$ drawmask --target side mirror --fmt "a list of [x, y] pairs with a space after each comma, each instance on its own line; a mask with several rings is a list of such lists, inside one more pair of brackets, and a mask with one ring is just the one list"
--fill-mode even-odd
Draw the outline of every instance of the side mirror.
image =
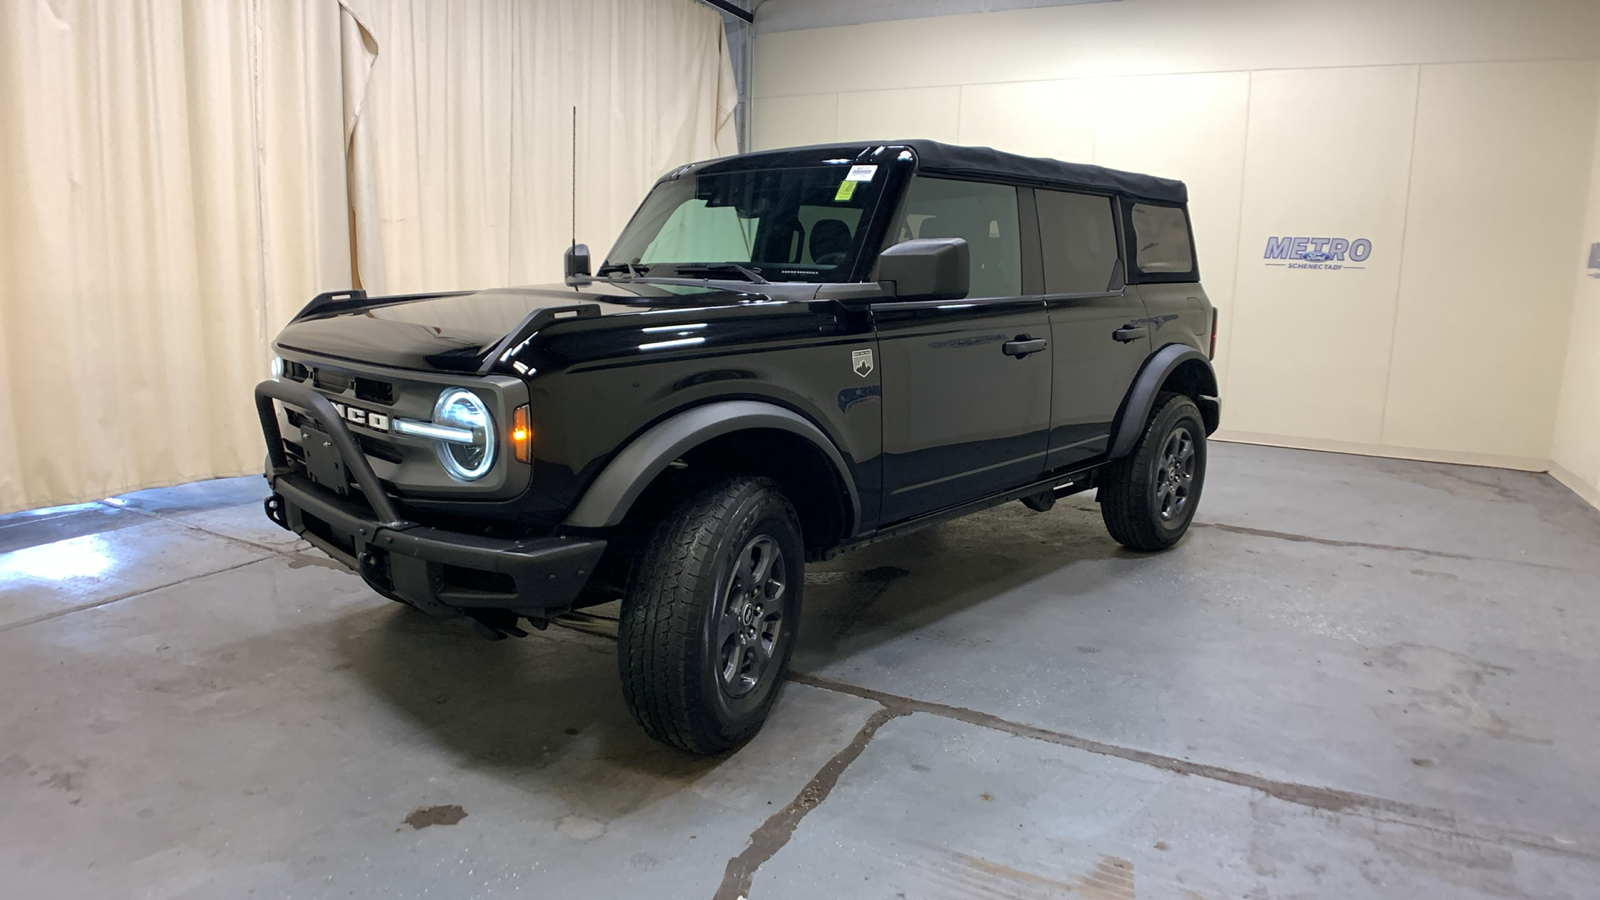
[[565, 277], [569, 280], [581, 278], [589, 278], [592, 274], [591, 270], [590, 251], [586, 244], [574, 244], [565, 251], [564, 258], [564, 267]]
[[966, 298], [970, 289], [970, 247], [963, 238], [928, 238], [906, 241], [887, 248], [878, 256], [878, 280], [885, 294], [899, 300], [953, 300]]

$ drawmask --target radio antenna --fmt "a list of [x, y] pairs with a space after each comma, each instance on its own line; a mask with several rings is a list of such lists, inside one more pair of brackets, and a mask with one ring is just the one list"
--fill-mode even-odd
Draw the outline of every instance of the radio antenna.
[[576, 197], [577, 163], [576, 155], [577, 147], [577, 108], [575, 104], [572, 109], [572, 199], [571, 212], [572, 224], [571, 228], [572, 234], [572, 246], [576, 248]]

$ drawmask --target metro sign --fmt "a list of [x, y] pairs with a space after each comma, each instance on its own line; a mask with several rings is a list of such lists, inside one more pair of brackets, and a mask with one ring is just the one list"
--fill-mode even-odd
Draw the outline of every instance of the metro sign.
[[1365, 267], [1356, 264], [1367, 262], [1373, 251], [1372, 241], [1364, 238], [1349, 239], [1334, 237], [1273, 236], [1268, 238], [1263, 258], [1271, 265], [1295, 269], [1338, 270], [1348, 268], [1360, 269]]

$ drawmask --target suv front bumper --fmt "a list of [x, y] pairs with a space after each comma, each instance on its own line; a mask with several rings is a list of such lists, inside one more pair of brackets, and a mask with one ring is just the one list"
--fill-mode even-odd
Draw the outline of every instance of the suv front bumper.
[[[256, 387], [256, 403], [269, 453], [267, 477], [274, 493], [265, 502], [268, 517], [361, 575], [374, 590], [440, 617], [455, 617], [467, 610], [505, 610], [539, 620], [572, 606], [607, 547], [605, 540], [556, 536], [521, 540], [492, 538], [432, 528], [402, 519], [340, 416], [326, 396], [299, 385], [267, 380]], [[311, 480], [285, 453], [274, 400], [307, 413], [323, 431], [367, 503], [366, 508]]]

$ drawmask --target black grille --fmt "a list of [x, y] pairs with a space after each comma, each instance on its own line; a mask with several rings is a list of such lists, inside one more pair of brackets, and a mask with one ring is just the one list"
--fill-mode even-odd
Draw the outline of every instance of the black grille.
[[368, 378], [356, 377], [354, 381], [356, 397], [361, 401], [386, 405], [392, 405], [395, 400], [395, 391], [392, 383]]
[[365, 455], [397, 465], [403, 462], [403, 456], [392, 447], [379, 441], [353, 431], [353, 435], [362, 451]]
[[349, 389], [351, 380], [348, 376], [316, 368], [313, 372], [315, 387], [334, 393], [343, 393]]

